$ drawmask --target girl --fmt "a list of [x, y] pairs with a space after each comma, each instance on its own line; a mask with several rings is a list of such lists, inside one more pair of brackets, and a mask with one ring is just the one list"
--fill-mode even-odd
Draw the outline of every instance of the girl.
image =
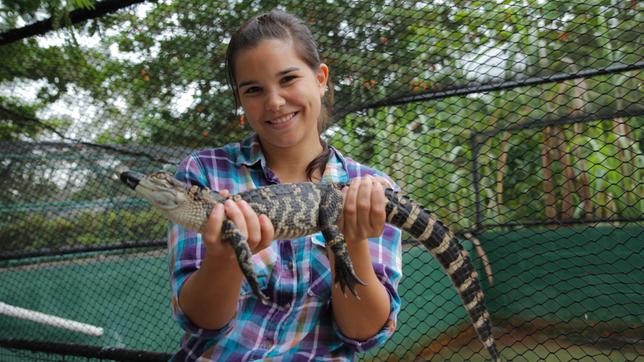
[[[244, 202], [229, 201], [213, 209], [203, 235], [173, 224], [169, 234], [169, 255], [173, 295], [172, 304], [175, 318], [186, 333], [174, 360], [205, 360], [220, 361], [243, 360], [352, 360], [355, 353], [383, 344], [394, 332], [400, 304], [397, 288], [401, 275], [400, 230], [385, 224], [385, 201], [383, 185], [393, 185], [387, 176], [343, 156], [319, 137], [327, 119], [326, 98], [329, 68], [320, 61], [315, 42], [309, 30], [300, 20], [285, 12], [273, 11], [252, 18], [231, 37], [226, 60], [229, 84], [254, 134], [243, 141], [194, 153], [181, 163], [176, 177], [185, 182], [232, 193], [271, 184], [308, 181], [351, 183], [343, 190], [344, 210], [340, 227], [346, 239], [347, 247], [357, 275], [366, 285], [357, 287], [358, 298], [334, 285], [333, 254], [326, 251], [324, 238], [319, 234], [294, 240], [273, 240], [273, 227], [266, 215], [258, 215]], [[220, 241], [223, 218], [230, 218], [247, 237], [260, 286], [271, 301], [265, 305], [252, 294], [237, 265], [232, 248]]]

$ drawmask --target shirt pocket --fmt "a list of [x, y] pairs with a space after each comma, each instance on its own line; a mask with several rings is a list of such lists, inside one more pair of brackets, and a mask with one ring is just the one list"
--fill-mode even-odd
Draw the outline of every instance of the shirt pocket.
[[[253, 269], [257, 277], [257, 281], [260, 289], [267, 295], [272, 294], [268, 287], [269, 287], [269, 282], [271, 278], [277, 258], [277, 253], [272, 246], [253, 255], [252, 258]], [[253, 293], [252, 289], [248, 281], [244, 276], [240, 292], [240, 296], [245, 297], [250, 297]]]
[[310, 263], [310, 277], [309, 282], [308, 295], [326, 300], [330, 300], [331, 292], [332, 276], [329, 264], [329, 260], [326, 251], [325, 245], [326, 243], [324, 238], [320, 232], [310, 237], [311, 242]]

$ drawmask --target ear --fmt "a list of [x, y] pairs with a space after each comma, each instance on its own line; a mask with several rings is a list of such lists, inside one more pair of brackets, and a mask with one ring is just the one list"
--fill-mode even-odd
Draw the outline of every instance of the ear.
[[320, 92], [320, 96], [322, 97], [325, 95], [327, 84], [329, 73], [329, 68], [325, 63], [321, 63], [317, 72], [316, 75], [317, 80], [318, 80]]

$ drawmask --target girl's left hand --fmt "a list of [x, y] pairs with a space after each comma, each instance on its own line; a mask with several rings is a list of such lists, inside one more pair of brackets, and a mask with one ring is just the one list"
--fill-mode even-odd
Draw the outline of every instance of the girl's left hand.
[[377, 237], [383, 234], [385, 224], [386, 216], [385, 208], [386, 204], [386, 200], [384, 192], [384, 187], [390, 187], [388, 182], [385, 178], [379, 177], [367, 176], [352, 179], [350, 185], [342, 190], [343, 194], [343, 213], [339, 226], [346, 240], [351, 241], [363, 240], [372, 237]]

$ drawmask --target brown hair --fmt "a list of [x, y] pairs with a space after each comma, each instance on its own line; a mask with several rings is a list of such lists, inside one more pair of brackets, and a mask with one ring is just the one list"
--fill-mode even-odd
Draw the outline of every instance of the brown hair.
[[[236, 110], [240, 107], [240, 99], [235, 72], [234, 61], [239, 51], [257, 46], [262, 40], [269, 39], [292, 40], [296, 51], [301, 58], [312, 70], [317, 71], [321, 62], [316, 43], [309, 29], [302, 20], [291, 14], [280, 10], [272, 10], [272, 11], [255, 16], [241, 26], [237, 32], [232, 35], [226, 52], [226, 65], [227, 81], [233, 92]], [[326, 143], [320, 138], [323, 150], [318, 156], [307, 165], [306, 172], [307, 177], [311, 179], [313, 174], [317, 169], [321, 176], [332, 152]], [[324, 130], [330, 117], [330, 112], [333, 102], [333, 88], [329, 85], [329, 90], [322, 101], [322, 107], [318, 122], [318, 134]]]

